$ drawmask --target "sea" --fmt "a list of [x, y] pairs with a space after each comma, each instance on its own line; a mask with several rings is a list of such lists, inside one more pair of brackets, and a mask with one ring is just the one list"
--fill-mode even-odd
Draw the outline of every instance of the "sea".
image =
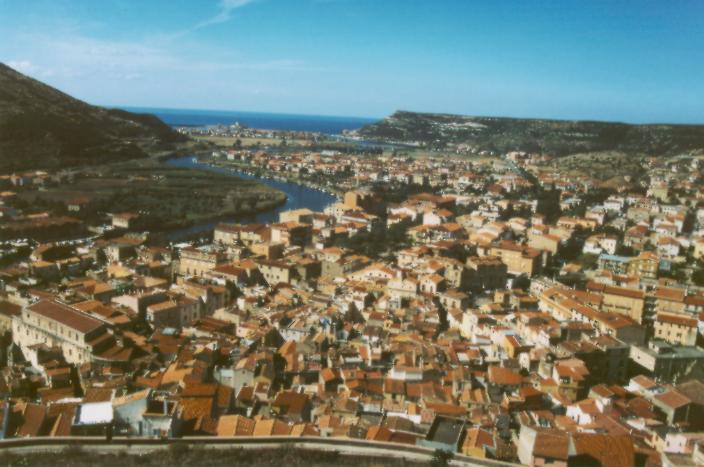
[[345, 130], [355, 130], [380, 119], [374, 118], [294, 114], [235, 111], [175, 109], [140, 107], [122, 107], [122, 109], [133, 112], [154, 114], [167, 124], [176, 127], [196, 127], [222, 124], [227, 125], [238, 123], [249, 128], [275, 130], [315, 132], [331, 135], [341, 134]]

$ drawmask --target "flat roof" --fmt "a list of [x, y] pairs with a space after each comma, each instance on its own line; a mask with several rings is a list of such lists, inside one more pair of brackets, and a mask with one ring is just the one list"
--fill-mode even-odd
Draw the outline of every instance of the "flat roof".
[[113, 418], [113, 408], [111, 400], [106, 402], [85, 403], [79, 406], [78, 412], [76, 416], [75, 425], [81, 425], [104, 424], [112, 422]]
[[648, 346], [633, 346], [637, 349], [652, 356], [656, 356], [660, 358], [685, 358], [704, 359], [704, 349], [696, 346], [688, 346], [674, 345], [658, 340], [650, 343], [655, 345], [662, 350], [660, 352]]
[[426, 439], [430, 441], [439, 442], [447, 444], [454, 444], [458, 443], [464, 429], [465, 423], [463, 420], [455, 418], [440, 416], [436, 416]]

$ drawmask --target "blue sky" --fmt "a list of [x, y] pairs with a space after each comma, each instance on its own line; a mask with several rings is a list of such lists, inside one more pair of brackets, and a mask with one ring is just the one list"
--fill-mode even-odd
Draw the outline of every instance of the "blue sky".
[[138, 0], [0, 0], [0, 61], [89, 102], [106, 105], [237, 110], [382, 117], [398, 109], [483, 115], [652, 122], [704, 123], [704, 4], [699, 0], [484, 0]]

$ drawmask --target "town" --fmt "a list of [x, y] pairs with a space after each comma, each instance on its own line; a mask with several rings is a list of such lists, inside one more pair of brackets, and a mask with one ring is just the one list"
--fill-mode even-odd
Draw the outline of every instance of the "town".
[[340, 198], [322, 212], [300, 209], [281, 212], [275, 224], [218, 223], [208, 241], [155, 244], [135, 211], [105, 214], [108, 224], [88, 238], [37, 242], [28, 238], [8, 239], [16, 226], [33, 222], [31, 233], [65, 233], [58, 226], [81, 225], [86, 203], [68, 203], [64, 217], [15, 202], [21, 192], [41, 190], [53, 174], [42, 171], [3, 176], [4, 247], [0, 323], [3, 333], [1, 391], [5, 396], [0, 437], [123, 436], [147, 438], [301, 436], [342, 438], [412, 445], [475, 457], [531, 464], [597, 459], [604, 465], [694, 465], [704, 461], [704, 287], [704, 216], [700, 158], [642, 159], [643, 175], [617, 188], [604, 188], [596, 177], [555, 173], [550, 157], [525, 153], [415, 157], [387, 151], [379, 155], [255, 150], [222, 148], [200, 157], [209, 164], [245, 168], [331, 188]]

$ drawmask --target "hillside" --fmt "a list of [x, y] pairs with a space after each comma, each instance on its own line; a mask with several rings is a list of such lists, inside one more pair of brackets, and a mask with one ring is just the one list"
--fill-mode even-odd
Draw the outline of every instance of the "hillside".
[[135, 114], [115, 109], [107, 109], [90, 105], [20, 73], [0, 63], [0, 173], [17, 170], [61, 167], [101, 163], [145, 157], [149, 151], [165, 147], [171, 143], [181, 141], [185, 138], [152, 115]]
[[618, 151], [628, 154], [653, 155], [670, 155], [704, 148], [704, 125], [670, 125], [666, 124], [644, 125], [589, 121], [572, 121], [465, 116], [398, 111], [387, 118], [358, 130], [358, 134], [367, 139], [382, 141], [407, 142], [418, 142], [424, 146], [441, 148], [449, 144], [465, 144], [477, 149], [504, 152], [516, 150], [547, 153], [558, 156], [570, 154], [604, 151]]

